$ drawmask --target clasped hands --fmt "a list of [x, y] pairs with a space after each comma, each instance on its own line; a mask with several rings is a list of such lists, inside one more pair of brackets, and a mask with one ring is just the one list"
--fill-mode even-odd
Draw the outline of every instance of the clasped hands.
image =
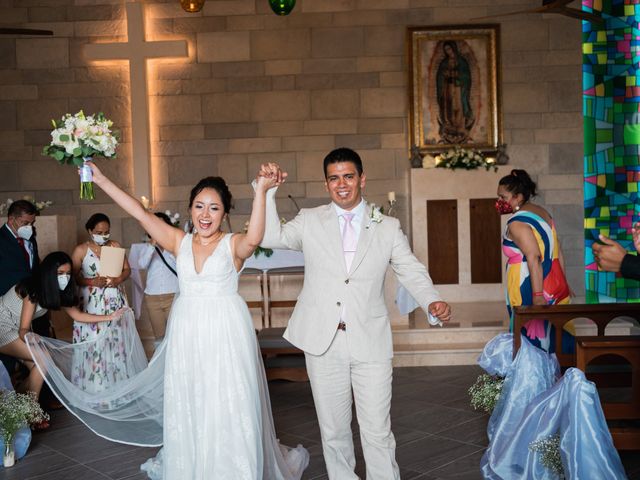
[[256, 178], [256, 182], [257, 186], [265, 189], [265, 191], [271, 189], [269, 188], [277, 187], [284, 183], [288, 175], [287, 172], [284, 172], [277, 163], [268, 162], [268, 163], [262, 164]]
[[[603, 235], [599, 235], [600, 243], [594, 242], [592, 246], [594, 257], [599, 269], [606, 271], [619, 272], [624, 258], [628, 253], [622, 245], [615, 241]], [[632, 230], [633, 243], [636, 251], [640, 252], [640, 223], [636, 223]]]
[[87, 280], [89, 280], [91, 286], [101, 288], [112, 287], [116, 287], [119, 283], [116, 278], [110, 277], [101, 276], [97, 276]]

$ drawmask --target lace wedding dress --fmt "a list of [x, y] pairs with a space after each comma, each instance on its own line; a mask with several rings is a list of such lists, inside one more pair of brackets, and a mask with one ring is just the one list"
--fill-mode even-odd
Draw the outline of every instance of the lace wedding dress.
[[[231, 250], [231, 235], [225, 236], [210, 257], [206, 259], [201, 272], [196, 272], [192, 247], [192, 234], [183, 238], [177, 257], [177, 268], [181, 291], [174, 301], [169, 320], [167, 335], [147, 368], [125, 382], [126, 387], [118, 402], [100, 406], [83, 404], [80, 409], [72, 404], [70, 409], [98, 434], [117, 441], [139, 445], [157, 445], [157, 425], [162, 426], [164, 447], [155, 458], [148, 461], [142, 467], [152, 479], [175, 480], [225, 480], [299, 480], [309, 461], [309, 454], [302, 446], [292, 449], [280, 445], [275, 435], [265, 374], [250, 314], [246, 304], [238, 292], [238, 273], [235, 268]], [[45, 363], [45, 358], [53, 353], [51, 346], [43, 348], [43, 339], [37, 337], [30, 340], [29, 344], [50, 383], [57, 361]], [[152, 441], [144, 442], [145, 430]], [[125, 436], [135, 437], [135, 441], [127, 441]], [[157, 395], [164, 398], [159, 406]], [[163, 395], [157, 390], [163, 384]], [[162, 419], [158, 414], [159, 408], [163, 412]], [[113, 385], [117, 392], [121, 385]]]

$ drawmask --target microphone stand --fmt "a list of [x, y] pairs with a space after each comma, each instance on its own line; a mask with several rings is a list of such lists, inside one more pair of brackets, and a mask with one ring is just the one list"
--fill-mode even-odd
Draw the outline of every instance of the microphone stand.
[[293, 203], [296, 209], [296, 212], [299, 213], [300, 209], [300, 208], [295, 199], [289, 193], [288, 197]]

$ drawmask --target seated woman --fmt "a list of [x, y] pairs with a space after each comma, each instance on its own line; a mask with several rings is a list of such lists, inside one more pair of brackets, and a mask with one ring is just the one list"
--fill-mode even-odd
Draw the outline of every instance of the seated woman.
[[[570, 303], [570, 291], [566, 283], [563, 258], [554, 221], [546, 209], [530, 201], [536, 194], [536, 185], [525, 170], [514, 170], [500, 180], [497, 191], [498, 199], [495, 205], [500, 214], [510, 214], [503, 237], [502, 248], [508, 259], [507, 266], [507, 306], [511, 320], [510, 329], [512, 332], [514, 315], [512, 307], [524, 305], [541, 305]], [[531, 320], [524, 328], [527, 338], [535, 345], [549, 352], [553, 351], [554, 344], [548, 322], [541, 320]], [[547, 286], [550, 280], [561, 280], [567, 288], [563, 293], [550, 292]], [[565, 351], [569, 352], [572, 347], [572, 341], [563, 335], [563, 341], [566, 345]]]
[[44, 314], [48, 310], [64, 310], [74, 321], [87, 324], [112, 320], [120, 315], [120, 312], [104, 315], [92, 315], [81, 311], [78, 307], [78, 301], [75, 292], [76, 287], [71, 277], [72, 262], [70, 257], [64, 252], [51, 252], [34, 270], [31, 276], [21, 281], [0, 298], [0, 352], [19, 359], [30, 371], [24, 386], [25, 391], [34, 391], [39, 397], [43, 382], [43, 377], [32, 361], [31, 355], [25, 342], [25, 336], [30, 330], [32, 320]]

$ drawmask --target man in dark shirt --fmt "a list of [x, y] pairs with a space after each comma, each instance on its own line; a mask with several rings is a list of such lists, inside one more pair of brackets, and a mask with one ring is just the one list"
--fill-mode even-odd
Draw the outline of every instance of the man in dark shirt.
[[9, 206], [7, 222], [0, 229], [0, 295], [4, 295], [7, 291], [21, 280], [29, 276], [33, 268], [39, 264], [38, 251], [34, 226], [36, 219], [37, 209], [32, 203], [26, 200], [19, 200], [14, 202]]

